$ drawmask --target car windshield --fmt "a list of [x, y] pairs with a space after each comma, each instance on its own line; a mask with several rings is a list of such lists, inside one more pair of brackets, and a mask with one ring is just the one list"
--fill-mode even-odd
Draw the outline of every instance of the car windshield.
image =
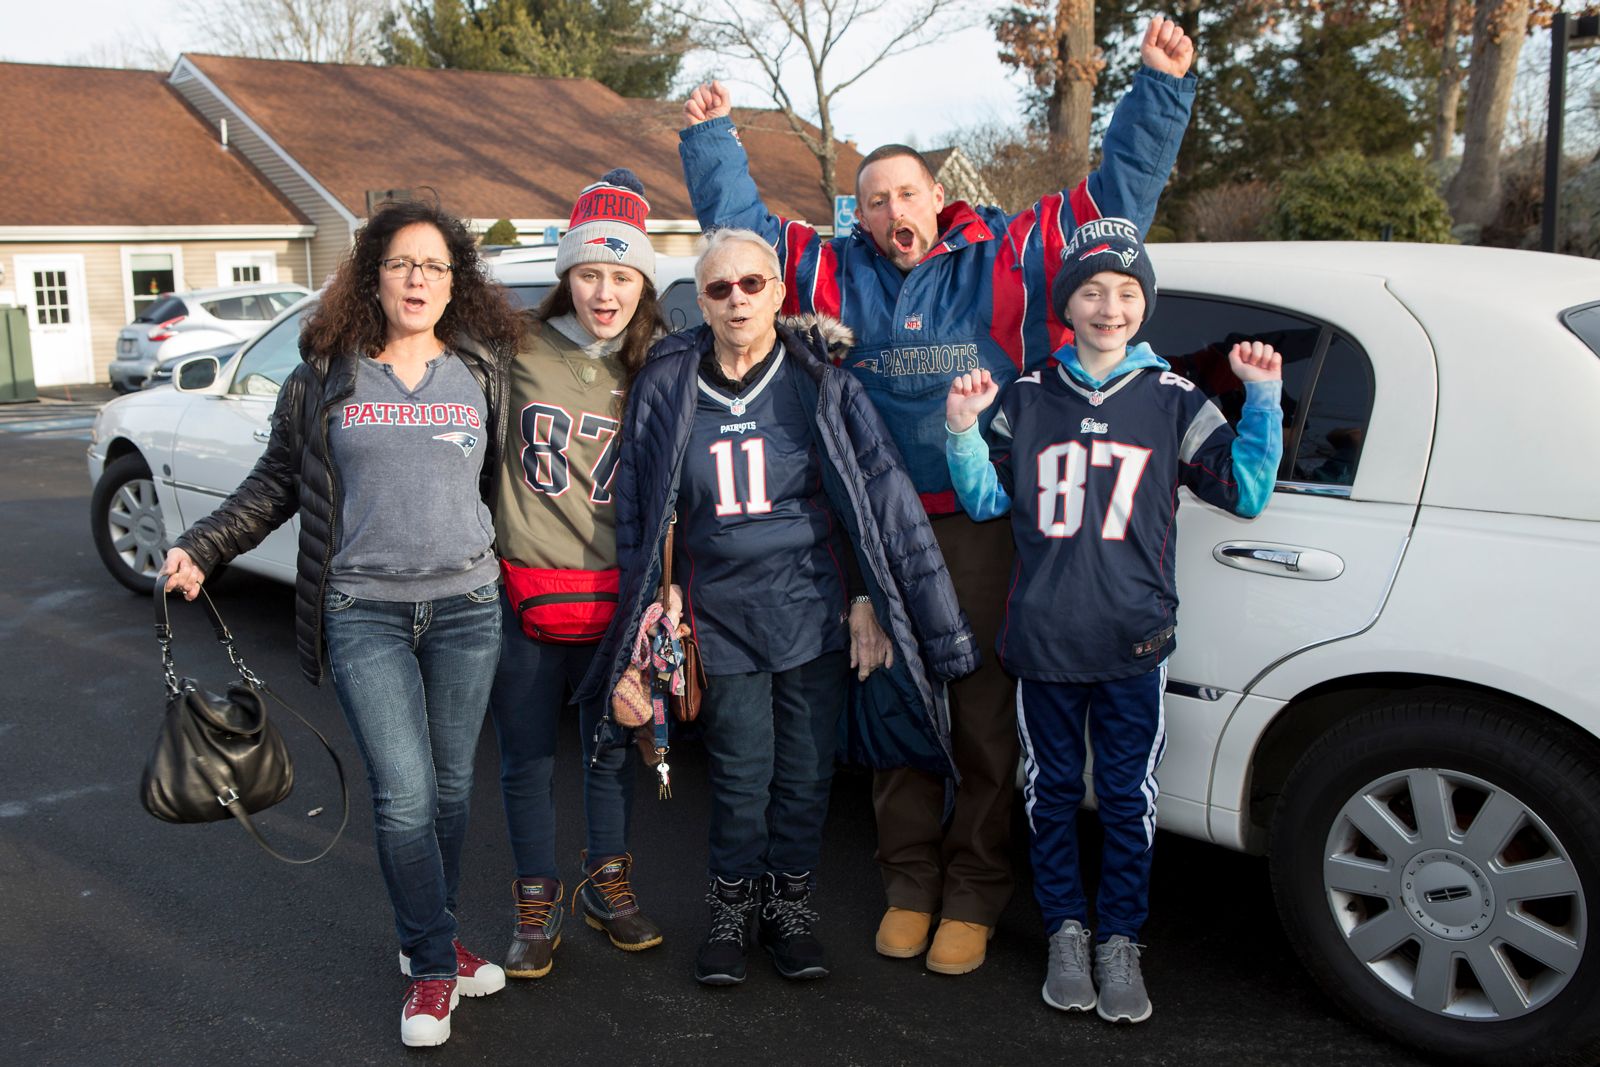
[[1600, 356], [1600, 302], [1567, 309], [1561, 315], [1561, 321], [1595, 353]]
[[141, 323], [159, 323], [187, 314], [187, 308], [182, 299], [169, 295], [157, 299], [139, 312], [134, 321]]

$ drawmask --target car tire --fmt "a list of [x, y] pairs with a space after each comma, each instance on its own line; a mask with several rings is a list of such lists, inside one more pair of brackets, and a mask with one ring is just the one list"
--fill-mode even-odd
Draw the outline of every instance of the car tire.
[[154, 481], [142, 455], [130, 453], [113, 461], [106, 466], [91, 495], [91, 523], [95, 545], [102, 562], [117, 581], [134, 592], [148, 594], [153, 592], [154, 579], [163, 561], [167, 545], [166, 534]]
[[1340, 722], [1310, 745], [1291, 774], [1271, 824], [1270, 863], [1275, 898], [1289, 939], [1320, 986], [1350, 1014], [1393, 1038], [1456, 1062], [1478, 1064], [1591, 1064], [1600, 1053], [1600, 950], [1586, 919], [1589, 906], [1600, 908], [1600, 757], [1592, 737], [1547, 716], [1483, 695], [1425, 692], [1394, 697]]

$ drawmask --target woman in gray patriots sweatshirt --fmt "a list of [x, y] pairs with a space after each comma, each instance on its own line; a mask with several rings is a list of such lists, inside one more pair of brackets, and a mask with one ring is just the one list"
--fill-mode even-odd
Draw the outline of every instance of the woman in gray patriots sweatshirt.
[[314, 683], [327, 671], [368, 770], [380, 866], [394, 912], [401, 970], [410, 980], [400, 1022], [405, 1045], [436, 1045], [446, 1041], [457, 997], [491, 994], [504, 986], [505, 972], [459, 945], [454, 911], [469, 804], [473, 756], [498, 658], [500, 622], [491, 489], [503, 437], [505, 363], [519, 341], [519, 319], [485, 272], [466, 226], [434, 204], [410, 201], [384, 204], [358, 232], [352, 249], [305, 323], [301, 362], [281, 387], [267, 448], [249, 476], [219, 508], [179, 537], [163, 568], [171, 586], [192, 599], [211, 569], [250, 549], [298, 512], [301, 519], [296, 590], [296, 619], [302, 669]]

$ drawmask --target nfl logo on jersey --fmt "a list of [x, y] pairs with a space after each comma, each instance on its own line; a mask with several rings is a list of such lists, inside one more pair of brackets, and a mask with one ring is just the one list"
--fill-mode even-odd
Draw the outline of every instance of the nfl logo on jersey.
[[921, 331], [923, 324], [922, 316], [919, 314], [908, 314], [904, 320], [904, 329], [910, 331]]

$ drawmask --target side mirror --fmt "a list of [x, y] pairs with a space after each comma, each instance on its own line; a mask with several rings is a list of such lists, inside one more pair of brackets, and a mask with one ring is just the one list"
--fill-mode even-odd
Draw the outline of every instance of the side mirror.
[[220, 371], [219, 361], [214, 356], [198, 356], [180, 363], [174, 368], [173, 379], [175, 389], [180, 392], [191, 392], [203, 390], [215, 383]]

